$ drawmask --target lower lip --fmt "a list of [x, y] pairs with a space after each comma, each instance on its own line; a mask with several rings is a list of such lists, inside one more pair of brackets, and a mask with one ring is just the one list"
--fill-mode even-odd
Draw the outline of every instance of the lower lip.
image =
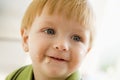
[[62, 60], [51, 57], [49, 57], [51, 61], [52, 60], [58, 62], [67, 62], [64, 60]]

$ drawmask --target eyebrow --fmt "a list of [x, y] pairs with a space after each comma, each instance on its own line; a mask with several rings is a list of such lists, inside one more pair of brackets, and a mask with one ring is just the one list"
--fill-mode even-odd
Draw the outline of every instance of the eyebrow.
[[[46, 16], [44, 20], [43, 18], [42, 23], [41, 21], [39, 22], [40, 24], [43, 23], [41, 24], [47, 23], [48, 25], [52, 25], [52, 27], [55, 27], [56, 25], [55, 21], [52, 20], [47, 18]], [[88, 31], [86, 28], [81, 25], [82, 26], [78, 26], [77, 32], [79, 33], [82, 33]], [[79, 32], [79, 31], [80, 31], [81, 32]]]

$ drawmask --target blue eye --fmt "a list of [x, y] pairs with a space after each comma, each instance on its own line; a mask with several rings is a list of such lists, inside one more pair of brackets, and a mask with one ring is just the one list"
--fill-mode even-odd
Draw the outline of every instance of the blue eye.
[[54, 35], [55, 33], [54, 29], [48, 28], [50, 29], [46, 29], [45, 32], [50, 35]]
[[72, 38], [73, 40], [78, 42], [82, 40], [81, 39], [78, 35], [76, 35], [72, 36]]

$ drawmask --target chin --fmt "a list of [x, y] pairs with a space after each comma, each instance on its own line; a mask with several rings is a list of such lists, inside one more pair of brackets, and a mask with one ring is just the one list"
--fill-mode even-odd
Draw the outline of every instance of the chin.
[[48, 76], [51, 77], [55, 78], [56, 76], [56, 78], [59, 77], [60, 78], [61, 77], [65, 77], [66, 74], [67, 76], [67, 71], [63, 69], [62, 70], [55, 68], [51, 68], [53, 69], [49, 69], [45, 70], [46, 75], [50, 75]]

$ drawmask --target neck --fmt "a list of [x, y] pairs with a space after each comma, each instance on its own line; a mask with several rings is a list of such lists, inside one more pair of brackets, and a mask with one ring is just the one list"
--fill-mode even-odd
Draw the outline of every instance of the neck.
[[34, 80], [64, 80], [66, 79], [62, 79], [54, 78], [37, 78]]
[[35, 80], [65, 80], [65, 78], [54, 78], [42, 76], [38, 75], [40, 76], [35, 76]]
[[67, 78], [63, 77], [51, 77], [47, 76], [44, 74], [39, 73], [38, 75], [38, 73], [34, 73], [34, 79], [37, 80], [65, 80]]

